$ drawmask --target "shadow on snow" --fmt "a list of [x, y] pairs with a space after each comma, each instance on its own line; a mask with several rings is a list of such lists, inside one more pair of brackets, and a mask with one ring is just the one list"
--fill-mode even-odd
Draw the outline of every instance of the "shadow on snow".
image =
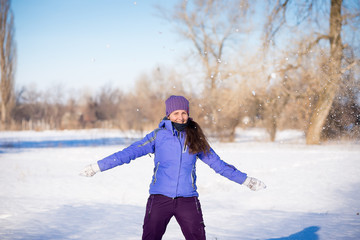
[[266, 239], [269, 240], [319, 240], [319, 237], [317, 233], [320, 229], [320, 227], [316, 226], [313, 226], [306, 228], [299, 232], [291, 235], [287, 237], [276, 238]]

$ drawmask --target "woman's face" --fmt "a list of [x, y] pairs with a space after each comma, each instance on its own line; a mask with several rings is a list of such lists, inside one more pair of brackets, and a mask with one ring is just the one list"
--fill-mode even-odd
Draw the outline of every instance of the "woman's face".
[[170, 114], [168, 118], [169, 118], [169, 120], [173, 122], [182, 124], [186, 123], [189, 117], [186, 111], [184, 110], [178, 110], [174, 111]]

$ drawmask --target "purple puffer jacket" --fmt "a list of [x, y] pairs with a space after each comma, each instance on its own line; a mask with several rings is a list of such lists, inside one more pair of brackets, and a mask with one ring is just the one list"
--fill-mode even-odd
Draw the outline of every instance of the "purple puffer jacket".
[[210, 153], [205, 155], [204, 153], [190, 154], [187, 147], [184, 146], [185, 136], [185, 132], [179, 132], [173, 128], [170, 120], [164, 120], [159, 124], [159, 128], [148, 134], [141, 140], [134, 143], [128, 147], [103, 159], [98, 162], [101, 172], [123, 164], [142, 156], [151, 153], [155, 153], [154, 164], [154, 172], [150, 186], [150, 194], [161, 194], [170, 197], [185, 197], [198, 196], [196, 182], [196, 161], [198, 157], [218, 173], [227, 178], [240, 184], [244, 182], [247, 176], [246, 174], [239, 171], [233, 166], [226, 163], [210, 148]]

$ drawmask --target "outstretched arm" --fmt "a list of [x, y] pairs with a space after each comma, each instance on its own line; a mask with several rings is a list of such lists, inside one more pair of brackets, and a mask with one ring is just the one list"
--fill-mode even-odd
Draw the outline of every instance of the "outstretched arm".
[[101, 160], [97, 161], [97, 163], [91, 164], [84, 168], [80, 175], [84, 176], [91, 177], [97, 173], [97, 172], [104, 171], [123, 164], [128, 163], [132, 160], [145, 155], [149, 153], [153, 153], [155, 148], [155, 142], [157, 130], [155, 130], [147, 135], [141, 140], [135, 142], [128, 147], [120, 151], [110, 155]]
[[227, 163], [220, 159], [220, 157], [212, 150], [214, 149], [210, 149], [210, 152], [206, 154], [202, 153], [197, 156], [208, 165], [217, 173], [233, 181], [246, 186], [250, 188], [251, 190], [255, 191], [266, 188], [266, 186], [264, 183], [257, 179], [252, 177], [248, 177], [247, 174], [240, 171], [234, 167], [234, 166]]

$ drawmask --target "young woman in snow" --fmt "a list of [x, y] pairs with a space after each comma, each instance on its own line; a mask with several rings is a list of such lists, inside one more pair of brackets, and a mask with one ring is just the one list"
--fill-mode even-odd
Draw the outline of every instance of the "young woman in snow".
[[144, 219], [142, 240], [156, 240], [161, 239], [171, 218], [174, 216], [179, 224], [183, 234], [187, 240], [198, 239], [205, 240], [205, 228], [196, 185], [196, 159], [200, 159], [221, 175], [233, 181], [246, 186], [255, 191], [266, 187], [264, 183], [238, 170], [233, 166], [220, 159], [220, 158], [209, 145], [203, 132], [199, 125], [189, 117], [189, 102], [184, 96], [171, 96], [165, 101], [166, 109], [166, 117], [160, 122], [159, 127], [147, 135], [141, 140], [134, 143], [128, 147], [86, 167], [81, 174], [85, 176], [90, 177], [97, 173], [113, 168], [150, 153], [154, 153], [154, 172], [150, 186], [150, 195], [147, 202], [146, 211]]

